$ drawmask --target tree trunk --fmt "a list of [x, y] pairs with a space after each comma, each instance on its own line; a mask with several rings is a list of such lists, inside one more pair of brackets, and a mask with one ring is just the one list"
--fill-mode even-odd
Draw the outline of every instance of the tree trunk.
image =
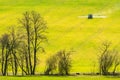
[[115, 65], [113, 72], [113, 76], [115, 73], [116, 69], [119, 64], [117, 65]]
[[1, 67], [1, 71], [3, 75], [4, 71], [4, 46], [2, 49], [2, 57], [1, 64], [2, 66]]
[[34, 46], [34, 63], [33, 70], [32, 74], [35, 74], [36, 64], [37, 63], [36, 58], [37, 46], [37, 31], [35, 27], [34, 26], [35, 31], [35, 35]]
[[27, 53], [25, 53], [25, 55], [26, 67], [27, 74], [30, 74], [29, 70], [29, 66]]
[[14, 57], [14, 63], [15, 71], [15, 75], [17, 75], [18, 67], [17, 62], [15, 56]]
[[27, 26], [27, 30], [28, 42], [28, 58], [29, 56], [28, 60], [29, 58], [29, 63], [30, 71], [29, 71], [32, 75], [32, 67], [31, 58], [31, 54], [30, 50], [31, 52], [30, 47], [30, 29], [29, 28], [31, 27]]
[[8, 59], [7, 61], [8, 57], [8, 53], [6, 53], [5, 63], [4, 68], [3, 76], [5, 76], [7, 71], [8, 63]]
[[34, 75], [35, 74], [36, 64], [36, 48], [34, 48], [34, 64], [32, 74]]

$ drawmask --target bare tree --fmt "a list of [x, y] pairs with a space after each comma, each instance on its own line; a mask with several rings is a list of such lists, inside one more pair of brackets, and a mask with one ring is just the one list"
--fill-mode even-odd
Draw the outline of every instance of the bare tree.
[[44, 73], [47, 75], [52, 74], [53, 74], [53, 70], [54, 72], [57, 68], [57, 62], [58, 58], [56, 54], [52, 56], [49, 56], [51, 57], [47, 59], [46, 64], [46, 68]]
[[[42, 46], [39, 45], [46, 40], [47, 40], [46, 35], [45, 37], [45, 32], [47, 28], [46, 24], [42, 17], [41, 18], [40, 14], [34, 11], [30, 12], [26, 12], [23, 14], [23, 18], [21, 19], [20, 20], [21, 25], [25, 28], [26, 32], [27, 40], [27, 47], [28, 61], [29, 65], [28, 63], [29, 66], [28, 66], [30, 74], [34, 75], [35, 73], [37, 61], [37, 53], [39, 49], [40, 49], [44, 50]], [[33, 58], [32, 60], [32, 56], [33, 54]]]
[[28, 59], [28, 63], [27, 64], [29, 65], [28, 70], [31, 70], [28, 72], [32, 72], [32, 68], [31, 55], [31, 48], [29, 47], [31, 47], [30, 43], [30, 39], [31, 33], [30, 34], [31, 30], [31, 27], [30, 14], [29, 12], [25, 12], [23, 15], [23, 17], [20, 21], [21, 25], [26, 29], [27, 39], [27, 49]]
[[105, 75], [107, 75], [111, 73], [109, 71], [112, 66], [115, 66], [113, 72], [114, 74], [116, 70], [116, 68], [119, 64], [118, 55], [117, 57], [116, 51], [113, 50], [115, 49], [110, 49], [111, 43], [107, 42], [106, 42], [104, 43], [103, 43], [101, 48], [100, 49], [101, 55], [99, 57], [99, 64], [100, 74]]
[[28, 58], [27, 49], [26, 43], [22, 42], [20, 45], [19, 50], [18, 48], [19, 58], [18, 57], [19, 61], [18, 62], [20, 67], [22, 71], [22, 75], [24, 75], [24, 72], [27, 76], [28, 75], [30, 74], [29, 69], [29, 65], [28, 60], [29, 62]]
[[10, 53], [9, 39], [9, 35], [8, 34], [4, 34], [4, 36], [3, 34], [0, 40], [2, 50], [0, 51], [2, 51], [1, 60], [1, 68], [2, 66], [1, 71], [3, 76], [5, 76], [7, 73], [8, 64], [8, 60]]
[[53, 71], [58, 70], [59, 74], [62, 75], [69, 75], [69, 74], [71, 67], [71, 57], [70, 56], [72, 51], [67, 52], [64, 50], [62, 50], [58, 52], [52, 56], [49, 56], [51, 57], [47, 59], [46, 63], [46, 67], [45, 74], [49, 75], [50, 73], [53, 74]]
[[110, 53], [112, 52], [109, 51], [110, 43], [103, 43], [101, 49], [101, 54], [99, 58], [100, 74], [107, 75], [108, 74], [108, 70], [109, 70], [113, 63], [113, 59], [111, 54]]
[[19, 46], [20, 41], [18, 36], [16, 34], [14, 27], [11, 27], [10, 31], [11, 29], [10, 34], [10, 40], [9, 38], [10, 42], [11, 50], [11, 55], [14, 56], [10, 58], [14, 58], [12, 60], [12, 64], [15, 66], [12, 66], [13, 70], [11, 71], [13, 71], [13, 75], [17, 75], [18, 68], [17, 59], [17, 50]]
[[58, 52], [58, 59], [59, 57], [58, 66], [59, 74], [64, 75], [64, 74], [67, 75], [69, 74], [71, 66], [71, 60], [70, 56], [71, 54], [71, 50], [70, 52], [66, 52], [65, 50]]
[[1, 59], [2, 69], [2, 74], [5, 75], [6, 75], [6, 71], [8, 66], [11, 66], [12, 68], [13, 75], [17, 75], [18, 68], [17, 61], [17, 49], [19, 45], [19, 41], [15, 32], [14, 28], [12, 28], [14, 27], [10, 28], [10, 33], [6, 34], [4, 34], [1, 38], [1, 42], [0, 40], [2, 49], [2, 56], [1, 57], [2, 61]]
[[120, 64], [120, 58], [119, 54], [117, 50], [113, 50], [114, 55], [115, 54], [114, 56], [115, 60], [114, 58], [114, 63], [113, 68], [114, 66], [113, 70], [113, 74], [114, 76], [117, 68]]
[[35, 72], [37, 61], [37, 56], [36, 58], [37, 54], [36, 55], [37, 51], [41, 48], [42, 50], [43, 48], [39, 45], [46, 40], [47, 40], [47, 39], [44, 33], [45, 33], [45, 32], [47, 28], [46, 24], [42, 17], [41, 18], [40, 14], [34, 11], [32, 11], [31, 14], [32, 16], [31, 20], [33, 24], [33, 29], [34, 27], [33, 32], [33, 34], [31, 42], [33, 47], [33, 52], [34, 50], [33, 54], [34, 52], [34, 57], [33, 62], [34, 60], [33, 67], [32, 74], [35, 74]]

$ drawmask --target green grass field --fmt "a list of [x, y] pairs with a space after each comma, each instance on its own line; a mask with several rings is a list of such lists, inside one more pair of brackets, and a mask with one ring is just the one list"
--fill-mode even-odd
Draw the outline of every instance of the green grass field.
[[54, 76], [36, 76], [22, 77], [12, 77], [8, 76], [10, 77], [0, 77], [1, 80], [119, 80], [119, 77], [111, 77], [107, 76], [109, 77], [99, 76], [71, 76], [67, 77], [67, 76], [62, 77], [56, 76], [58, 77]]
[[[43, 73], [45, 66], [45, 61], [49, 56], [49, 55], [53, 54], [62, 49], [64, 49], [68, 50], [72, 49], [75, 51], [72, 55], [73, 60], [72, 63], [72, 68], [71, 73], [76, 72], [93, 72], [98, 70], [98, 66], [97, 57], [99, 55], [98, 50], [98, 48], [102, 42], [107, 41], [111, 41], [113, 46], [113, 47], [117, 47], [118, 50], [120, 50], [120, 44], [119, 46], [120, 40], [120, 23], [119, 25], [120, 19], [120, 0], [70, 0], [0, 0], [0, 34], [2, 34], [7, 31], [7, 30], [9, 26], [14, 25], [19, 26], [17, 20], [22, 17], [22, 13], [26, 11], [29, 11], [34, 10], [41, 13], [42, 17], [43, 16], [47, 23], [48, 27], [48, 33], [47, 35], [48, 39], [48, 43], [44, 44], [45, 50], [46, 48], [46, 53], [40, 54], [40, 58], [39, 65], [37, 68], [37, 72]], [[11, 80], [16, 79], [26, 79], [28, 80], [28, 78], [32, 80], [32, 79], [45, 80], [63, 80], [63, 78], [64, 77], [46, 77], [42, 76], [44, 77], [20, 77], [22, 78], [16, 77], [0, 77], [1, 80], [4, 79]], [[65, 77], [65, 79], [64, 80], [70, 80], [68, 79], [75, 80], [82, 79], [86, 80], [90, 79], [91, 80], [94, 78], [94, 80], [100, 80], [98, 79], [107, 80], [117, 80], [117, 78], [110, 78], [100, 77], [96, 76], [98, 77]], [[86, 18], [80, 18], [77, 16], [87, 15], [91, 13], [94, 14], [107, 16], [107, 18], [101, 19], [95, 19], [89, 20]]]

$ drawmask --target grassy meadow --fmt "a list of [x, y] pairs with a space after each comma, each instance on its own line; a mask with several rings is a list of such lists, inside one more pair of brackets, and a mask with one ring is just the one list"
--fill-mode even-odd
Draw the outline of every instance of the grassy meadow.
[[[37, 66], [37, 72], [43, 73], [45, 66], [45, 60], [51, 55], [55, 53], [60, 50], [64, 49], [68, 50], [72, 49], [74, 52], [72, 55], [72, 60], [73, 58], [72, 64], [72, 68], [71, 73], [76, 72], [94, 72], [98, 70], [98, 63], [97, 59], [99, 54], [98, 48], [102, 42], [107, 41], [111, 41], [112, 43], [112, 47], [117, 47], [118, 50], [120, 50], [120, 23], [120, 0], [70, 0], [0, 0], [0, 35], [8, 31], [8, 27], [11, 26], [19, 26], [18, 19], [22, 17], [22, 13], [26, 11], [29, 11], [34, 10], [40, 13], [46, 21], [47, 23], [48, 28], [47, 32], [48, 41], [46, 44], [42, 44], [46, 50], [46, 52], [44, 53], [39, 53], [40, 58], [39, 59], [39, 66]], [[81, 76], [83, 77], [65, 77], [65, 79], [64, 80], [70, 80], [68, 79], [75, 80], [79, 80], [77, 79], [86, 80], [91, 80], [94, 78], [94, 80], [100, 80], [98, 79], [107, 80], [118, 80], [115, 78], [109, 78], [97, 76], [97, 77], [85, 77]], [[81, 16], [91, 14], [89, 13], [93, 14], [106, 16], [108, 17], [103, 19], [101, 18], [95, 19], [95, 18], [90, 20], [86, 18], [80, 18], [77, 16]], [[52, 77], [48, 77], [45, 76], [41, 77], [29, 77], [29, 80], [35, 79], [42, 80], [63, 80], [63, 78], [63, 77]], [[16, 79], [21, 80], [21, 79], [28, 80], [28, 78], [26, 77], [20, 77], [22, 78], [17, 77], [13, 78], [14, 77], [0, 77], [1, 80], [3, 79], [12, 80]], [[17, 31], [21, 32], [20, 30]]]
[[10, 77], [0, 77], [1, 80], [119, 80], [119, 77], [115, 77], [107, 76], [109, 77], [101, 76], [66, 76], [62, 77], [56, 76], [36, 76], [22, 77], [14, 77], [8, 76]]

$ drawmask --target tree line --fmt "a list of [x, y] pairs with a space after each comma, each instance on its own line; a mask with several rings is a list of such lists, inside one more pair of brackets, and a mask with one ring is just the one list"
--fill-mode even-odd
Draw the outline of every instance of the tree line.
[[[47, 25], [45, 20], [41, 16], [38, 12], [32, 11], [25, 11], [27, 12], [23, 13], [22, 18], [18, 19], [19, 24], [18, 22], [19, 27], [20, 27], [18, 31], [16, 31], [15, 26], [10, 27], [8, 31], [9, 31], [8, 33], [4, 33], [0, 38], [0, 49], [1, 53], [0, 54], [1, 70], [1, 74], [4, 76], [5, 76], [11, 72], [12, 72], [12, 75], [17, 75], [21, 70], [21, 74], [24, 75], [35, 75], [38, 60], [37, 56], [40, 55], [37, 53], [43, 52], [46, 50], [40, 45], [43, 43], [47, 41], [48, 40], [46, 36]], [[69, 75], [72, 66], [72, 62], [71, 55], [72, 51], [60, 50], [62, 51], [59, 51], [55, 54], [49, 57], [46, 62], [46, 67], [44, 73], [46, 75], [54, 74], [57, 73], [61, 75]], [[113, 67], [113, 72], [111, 73], [115, 74], [116, 72], [116, 70], [120, 63], [120, 60], [118, 55], [118, 51], [115, 49], [110, 50], [111, 44], [107, 42], [108, 43], [103, 43], [100, 49], [100, 54], [98, 59], [99, 67], [99, 74], [106, 75], [110, 74], [110, 68]], [[59, 72], [56, 72], [57, 71]]]
[[47, 41], [45, 34], [47, 27], [46, 23], [42, 17], [41, 18], [40, 14], [34, 11], [28, 12], [28, 11], [24, 13], [23, 12], [23, 16], [20, 20], [19, 18], [19, 26], [22, 28], [17, 32], [21, 32], [19, 33], [15, 32], [15, 30], [13, 26], [10, 30], [10, 32], [6, 33], [3, 34], [0, 39], [1, 49], [1, 69], [2, 75], [6, 75], [9, 67], [11, 66], [13, 75], [16, 75], [18, 71], [18, 67], [22, 70], [22, 74], [30, 75], [34, 75], [36, 70], [37, 62], [37, 54], [39, 50], [45, 51], [44, 50], [44, 48], [40, 45], [45, 41]]

